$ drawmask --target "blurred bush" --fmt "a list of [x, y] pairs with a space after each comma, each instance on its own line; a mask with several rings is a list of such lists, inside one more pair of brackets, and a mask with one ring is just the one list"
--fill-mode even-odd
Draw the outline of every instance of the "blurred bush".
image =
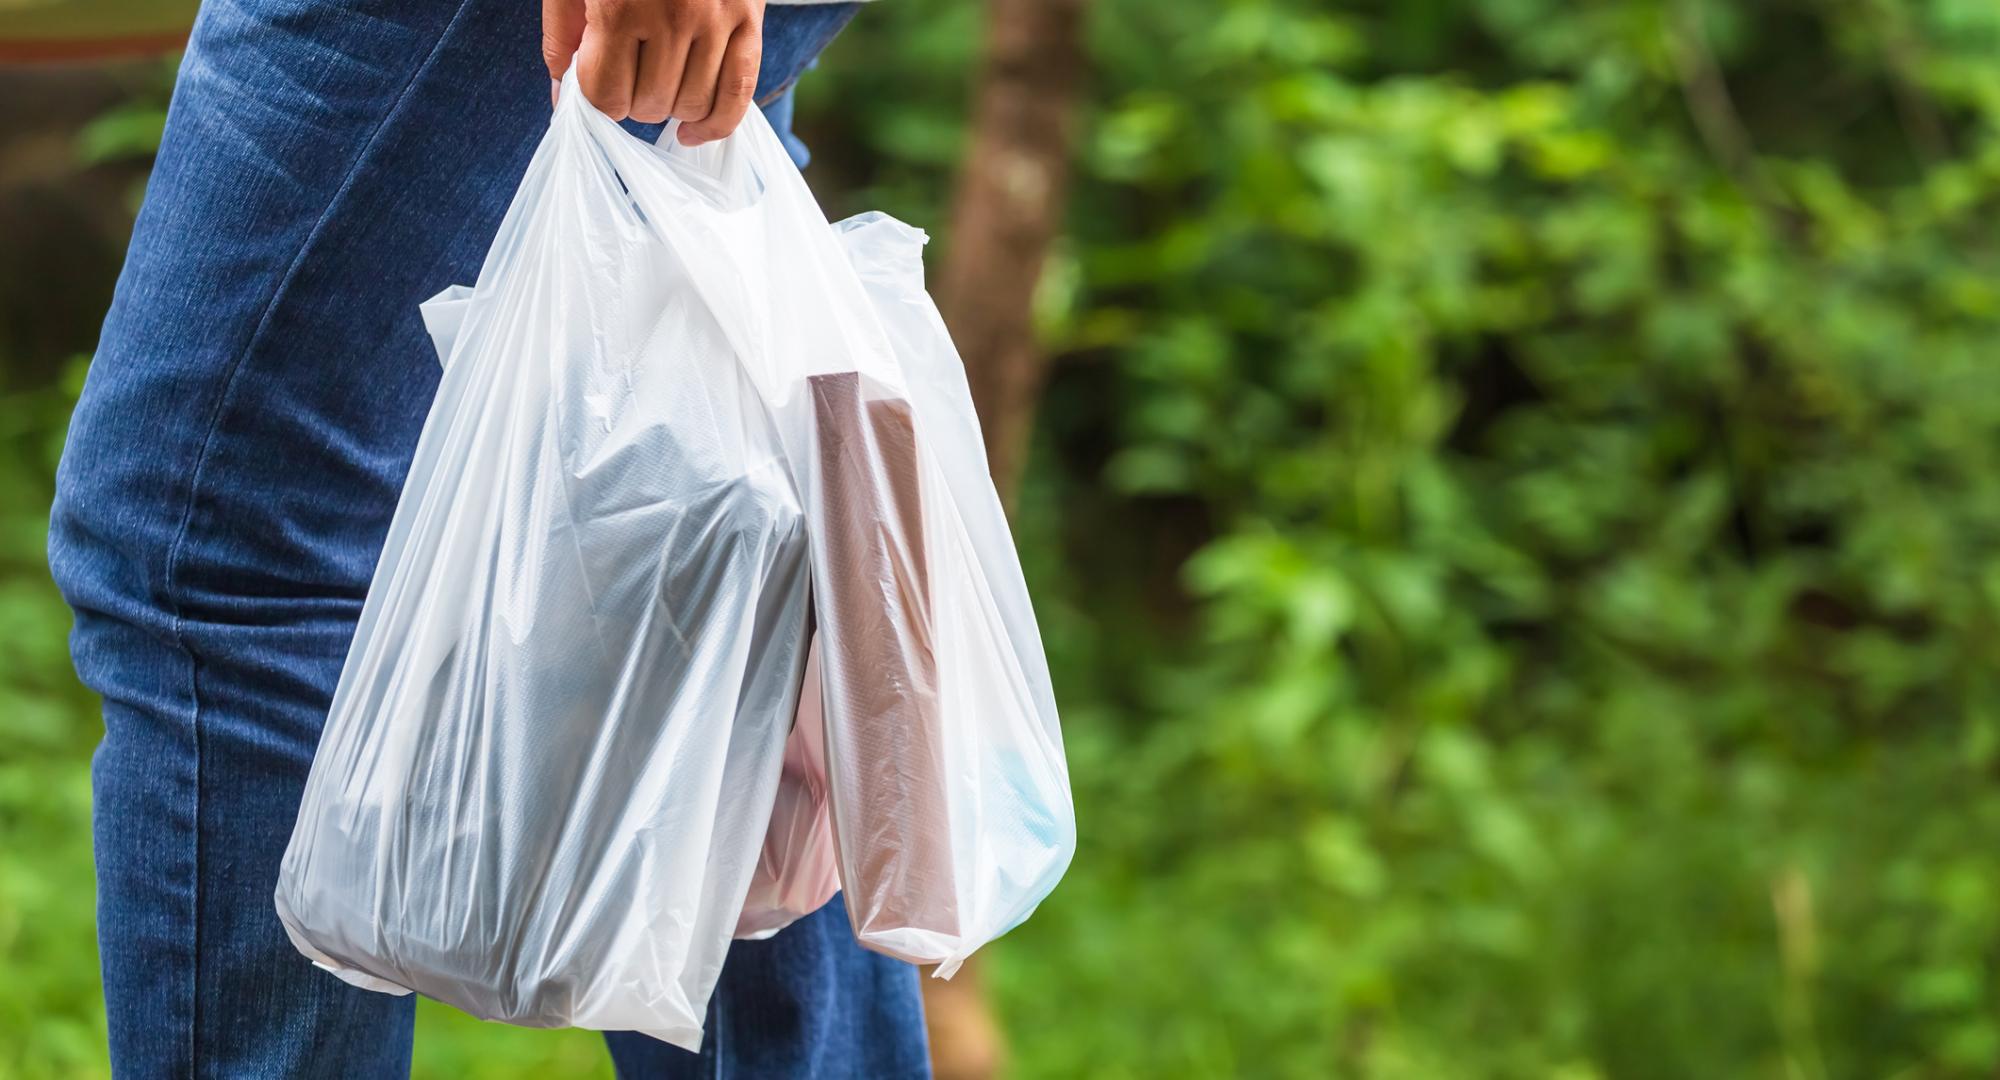
[[[1986, 851], [2000, 819], [2000, 696], [1993, 665], [2000, 628], [2000, 370], [2000, 279], [1989, 221], [2000, 201], [2000, 9], [1973, 0], [1404, 2], [1100, 0], [1091, 10], [1094, 81], [1067, 241], [1044, 280], [1041, 327], [1055, 361], [1017, 521], [1062, 692], [1084, 844], [1069, 878], [1037, 916], [993, 951], [992, 976], [1019, 1076], [1705, 1077], [1972, 1077], [2000, 1070], [2000, 868]], [[79, 1076], [100, 1051], [89, 955], [84, 759], [96, 726], [64, 675], [61, 625], [36, 560], [61, 389], [13, 387], [0, 478], [0, 963], [0, 1073]], [[929, 227], [943, 223], [980, 13], [974, 5], [895, 0], [868, 9], [801, 94], [817, 189], [831, 214], [879, 206]], [[418, 1049], [433, 1075], [549, 1075], [594, 1059], [586, 1043], [427, 1014]]]
[[49, 497], [61, 431], [82, 372], [78, 363], [62, 381], [33, 389], [10, 389], [0, 381], [0, 974], [0, 1077], [78, 1077], [102, 1074], [105, 1041], [92, 910], [88, 757], [100, 731], [92, 704], [70, 673], [65, 635], [70, 615], [48, 580], [43, 558]]
[[[1066, 252], [1047, 281], [1046, 342], [1058, 356], [1021, 516], [1059, 665], [1085, 844], [1063, 889], [995, 955], [1019, 1073], [1040, 1076], [1975, 1076], [2000, 1067], [2000, 870], [1988, 850], [2000, 813], [1995, 645], [1999, 611], [2000, 287], [1990, 223], [2000, 191], [2000, 8], [1970, 3], [1438, 2], [1156, 4], [1103, 0], [1092, 9], [1097, 85]], [[873, 152], [859, 204], [942, 190], [963, 60], [956, 9], [903, 0], [872, 10], [835, 57], [841, 87], [810, 90], [840, 170]]]

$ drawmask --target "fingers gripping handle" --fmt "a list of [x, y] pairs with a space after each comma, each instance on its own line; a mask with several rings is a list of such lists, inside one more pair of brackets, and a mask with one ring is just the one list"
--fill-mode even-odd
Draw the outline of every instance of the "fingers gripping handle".
[[684, 146], [674, 137], [682, 121], [670, 120], [656, 142], [650, 143], [634, 135], [592, 105], [581, 90], [574, 64], [557, 83], [553, 126], [572, 125], [605, 153], [613, 168], [623, 175], [628, 168], [662, 175], [662, 179], [687, 185], [689, 193], [718, 208], [740, 207], [758, 201], [767, 181], [803, 183], [774, 131], [759, 109], [752, 108], [731, 135], [693, 147]]

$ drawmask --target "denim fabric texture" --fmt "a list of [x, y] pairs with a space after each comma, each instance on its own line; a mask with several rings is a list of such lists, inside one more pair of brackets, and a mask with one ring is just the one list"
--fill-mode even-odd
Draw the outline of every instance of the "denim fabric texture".
[[[447, 285], [470, 282], [550, 114], [549, 83], [539, 57], [539, 5], [501, 0], [206, 0], [182, 64], [166, 134], [60, 468], [50, 541], [52, 571], [77, 616], [71, 645], [79, 676], [104, 698], [105, 735], [93, 762], [99, 934], [114, 1067], [121, 1077], [383, 1077], [407, 1075], [412, 1047], [413, 1001], [354, 989], [309, 965], [287, 942], [273, 910], [273, 887], [332, 691], [440, 371], [416, 305]], [[628, 1034], [608, 1037], [621, 1075], [633, 1077], [898, 1077], [927, 1073], [916, 972], [856, 946], [837, 902], [768, 941], [735, 946], [711, 1005], [706, 1049], [697, 1056]], [[784, 128], [788, 86], [853, 13], [854, 4], [770, 8], [758, 97]]]

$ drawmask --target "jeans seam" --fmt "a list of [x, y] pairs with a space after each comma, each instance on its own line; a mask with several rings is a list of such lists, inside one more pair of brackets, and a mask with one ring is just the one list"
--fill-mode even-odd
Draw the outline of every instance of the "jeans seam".
[[711, 1057], [712, 1065], [712, 1080], [724, 1080], [724, 1064], [726, 1055], [724, 1014], [727, 994], [723, 986], [718, 985], [714, 992], [713, 1053]]
[[246, 361], [263, 340], [273, 315], [338, 206], [349, 194], [364, 162], [390, 121], [405, 105], [412, 90], [433, 64], [471, 0], [461, 0], [426, 54], [365, 139], [266, 302], [248, 339], [230, 362], [194, 460], [181, 519], [167, 553], [163, 577], [163, 594], [171, 613], [171, 635], [176, 646], [190, 659], [189, 687], [194, 755], [193, 863], [195, 870], [191, 934], [194, 959], [191, 969], [188, 1066], [191, 1077], [200, 1075], [202, 1006], [200, 994], [202, 893], [202, 854], [204, 751], [200, 681], [201, 662], [186, 642], [184, 610], [178, 587], [178, 567], [189, 535], [204, 476], [216, 435]]

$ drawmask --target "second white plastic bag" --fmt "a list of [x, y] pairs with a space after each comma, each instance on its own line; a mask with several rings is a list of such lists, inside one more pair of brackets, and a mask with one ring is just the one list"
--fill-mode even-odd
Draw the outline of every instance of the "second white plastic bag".
[[896, 363], [894, 382], [838, 374], [810, 377], [812, 447], [801, 484], [811, 543], [832, 818], [845, 902], [858, 935], [869, 947], [952, 974], [971, 953], [1025, 919], [1056, 884], [1074, 851], [1075, 827], [1054, 697], [1034, 615], [1002, 506], [988, 472], [981, 432], [961, 360], [923, 284], [924, 233], [886, 215], [870, 212], [837, 224], [836, 234]]

